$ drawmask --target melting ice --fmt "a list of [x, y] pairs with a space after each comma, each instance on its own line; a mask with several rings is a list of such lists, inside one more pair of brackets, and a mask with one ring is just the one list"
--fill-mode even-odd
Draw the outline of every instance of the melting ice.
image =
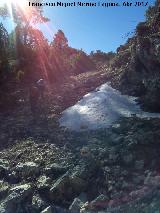
[[160, 114], [154, 113], [145, 112], [141, 110], [139, 104], [138, 106], [136, 102], [136, 98], [131, 96], [123, 95], [118, 91], [109, 86], [109, 83], [105, 83], [99, 87], [94, 91], [87, 94], [79, 101], [73, 106], [68, 108], [63, 112], [61, 117], [59, 120], [60, 126], [64, 126], [72, 130], [79, 131], [90, 129], [94, 129], [108, 127], [120, 117], [131, 117], [134, 113], [139, 117], [160, 117]]

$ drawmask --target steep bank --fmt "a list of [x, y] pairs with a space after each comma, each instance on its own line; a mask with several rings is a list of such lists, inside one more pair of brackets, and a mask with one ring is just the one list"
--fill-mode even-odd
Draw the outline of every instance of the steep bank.
[[153, 111], [157, 112], [160, 111], [160, 95], [159, 91], [160, 87], [160, 29], [160, 1], [157, 0], [155, 6], [149, 8], [146, 14], [146, 21], [139, 23], [136, 28], [135, 35], [131, 38], [129, 38], [126, 44], [122, 45], [117, 49], [117, 53], [111, 63], [110, 68], [107, 72], [109, 73], [112, 84], [113, 87], [118, 89], [124, 93], [135, 96], [139, 96], [139, 102], [141, 103], [142, 107], [149, 111]]

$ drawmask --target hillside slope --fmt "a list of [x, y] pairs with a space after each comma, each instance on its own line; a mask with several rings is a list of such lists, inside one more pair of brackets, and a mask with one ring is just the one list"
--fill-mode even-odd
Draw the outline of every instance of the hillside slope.
[[121, 45], [117, 50], [117, 54], [112, 61], [109, 71], [112, 83], [112, 86], [126, 94], [138, 96], [140, 102], [145, 109], [149, 111], [153, 111], [157, 112], [160, 111], [160, 95], [159, 91], [160, 87], [160, 34], [160, 1], [157, 0], [155, 6], [149, 8], [146, 14], [146, 22], [140, 22], [136, 28], [135, 35], [131, 38], [129, 38], [125, 45]]

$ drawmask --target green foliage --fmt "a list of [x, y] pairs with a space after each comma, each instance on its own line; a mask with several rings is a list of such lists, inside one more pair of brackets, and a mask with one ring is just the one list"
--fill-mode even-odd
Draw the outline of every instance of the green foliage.
[[93, 61], [91, 60], [89, 56], [85, 54], [82, 50], [78, 50], [77, 52], [70, 57], [70, 61], [72, 66], [72, 73], [77, 74], [88, 71], [94, 69], [95, 69], [95, 65]]
[[64, 34], [65, 33], [61, 30], [57, 30], [59, 31], [55, 34], [54, 39], [52, 43], [52, 47], [53, 46], [58, 49], [60, 49], [68, 47], [68, 41]]
[[[53, 81], [71, 74], [79, 73], [87, 71], [94, 68], [94, 64], [92, 60], [81, 50], [77, 50], [68, 46], [68, 41], [63, 31], [59, 30], [54, 36], [53, 40], [50, 45], [45, 37], [41, 31], [35, 28], [35, 24], [40, 23], [44, 23], [49, 20], [43, 16], [43, 7], [30, 7], [29, 10], [24, 12], [23, 9], [16, 4], [12, 4], [10, 9], [12, 9], [12, 17], [16, 27], [15, 27], [14, 31], [7, 35], [7, 45], [6, 49], [7, 53], [6, 59], [10, 61], [15, 61], [15, 63], [10, 63], [14, 72], [15, 79], [21, 80], [26, 79], [34, 80], [40, 77], [44, 77]], [[3, 18], [10, 17], [10, 14], [8, 9], [5, 4], [4, 6], [0, 8], [0, 14]], [[0, 38], [0, 42], [5, 43], [3, 39]], [[5, 62], [6, 66], [9, 62]], [[39, 0], [40, 3], [43, 0]]]
[[[4, 6], [0, 8], [0, 15], [4, 18], [8, 17], [13, 16], [11, 17], [15, 24], [15, 29], [9, 36], [8, 41], [9, 39], [8, 51], [9, 55], [8, 56], [10, 59], [18, 61], [12, 68], [13, 68], [15, 72], [15, 76], [17, 76], [20, 69], [25, 74], [23, 75], [28, 76], [35, 75], [35, 73], [38, 73], [37, 69], [37, 64], [42, 67], [44, 67], [43, 59], [44, 60], [46, 61], [46, 49], [48, 49], [48, 42], [41, 31], [35, 28], [32, 26], [38, 23], [44, 23], [48, 21], [49, 21], [49, 19], [43, 16], [43, 7], [33, 7], [25, 8], [25, 12], [19, 5], [14, 3], [15, 4], [11, 4], [11, 8], [7, 8], [6, 4]], [[40, 2], [43, 0], [39, 0], [36, 2]], [[12, 13], [9, 13], [11, 9]], [[41, 70], [39, 70], [39, 73], [41, 73]]]
[[49, 61], [51, 69], [50, 69], [49, 73], [50, 79], [56, 80], [72, 74], [72, 75], [81, 73], [95, 68], [95, 66], [93, 62], [90, 58], [90, 57], [85, 54], [82, 50], [77, 50], [68, 46], [68, 41], [63, 31], [62, 30], [58, 30], [54, 37], [50, 47], [50, 54]]
[[97, 50], [94, 54], [93, 50], [90, 54], [91, 59], [96, 62], [104, 62], [102, 63], [107, 62], [109, 62], [112, 58], [113, 60], [113, 58], [115, 55], [115, 53], [111, 52], [106, 53], [101, 51], [102, 50]]

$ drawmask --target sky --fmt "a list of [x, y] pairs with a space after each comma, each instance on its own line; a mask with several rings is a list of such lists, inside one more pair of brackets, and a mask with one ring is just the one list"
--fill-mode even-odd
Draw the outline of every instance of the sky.
[[[155, 1], [153, 0], [149, 0], [147, 7], [143, 6], [135, 7], [136, 6], [126, 7], [96, 7], [48, 7], [44, 7], [44, 15], [50, 19], [50, 22], [47, 23], [47, 25], [39, 25], [38, 27], [42, 30], [44, 34], [50, 42], [53, 38], [55, 32], [59, 29], [63, 30], [68, 40], [70, 46], [74, 48], [81, 49], [88, 53], [92, 52], [90, 51], [100, 50], [105, 52], [114, 51], [122, 44], [124, 44], [128, 37], [126, 35], [134, 31], [138, 22], [145, 20], [145, 12], [149, 5], [153, 5]], [[118, 2], [122, 5], [123, 0], [115, 0], [117, 1], [109, 0], [82, 0], [82, 2]], [[4, 24], [9, 32], [13, 29], [13, 23], [9, 20], [4, 20], [0, 19]], [[6, 2], [12, 0], [0, 0], [0, 5]], [[74, 0], [62, 0], [62, 2], [73, 2]], [[45, 0], [45, 2], [55, 2], [55, 0]], [[135, 3], [137, 1], [131, 0], [127, 2]], [[26, 0], [18, 0], [21, 2]], [[75, 0], [76, 2], [80, 0]]]

